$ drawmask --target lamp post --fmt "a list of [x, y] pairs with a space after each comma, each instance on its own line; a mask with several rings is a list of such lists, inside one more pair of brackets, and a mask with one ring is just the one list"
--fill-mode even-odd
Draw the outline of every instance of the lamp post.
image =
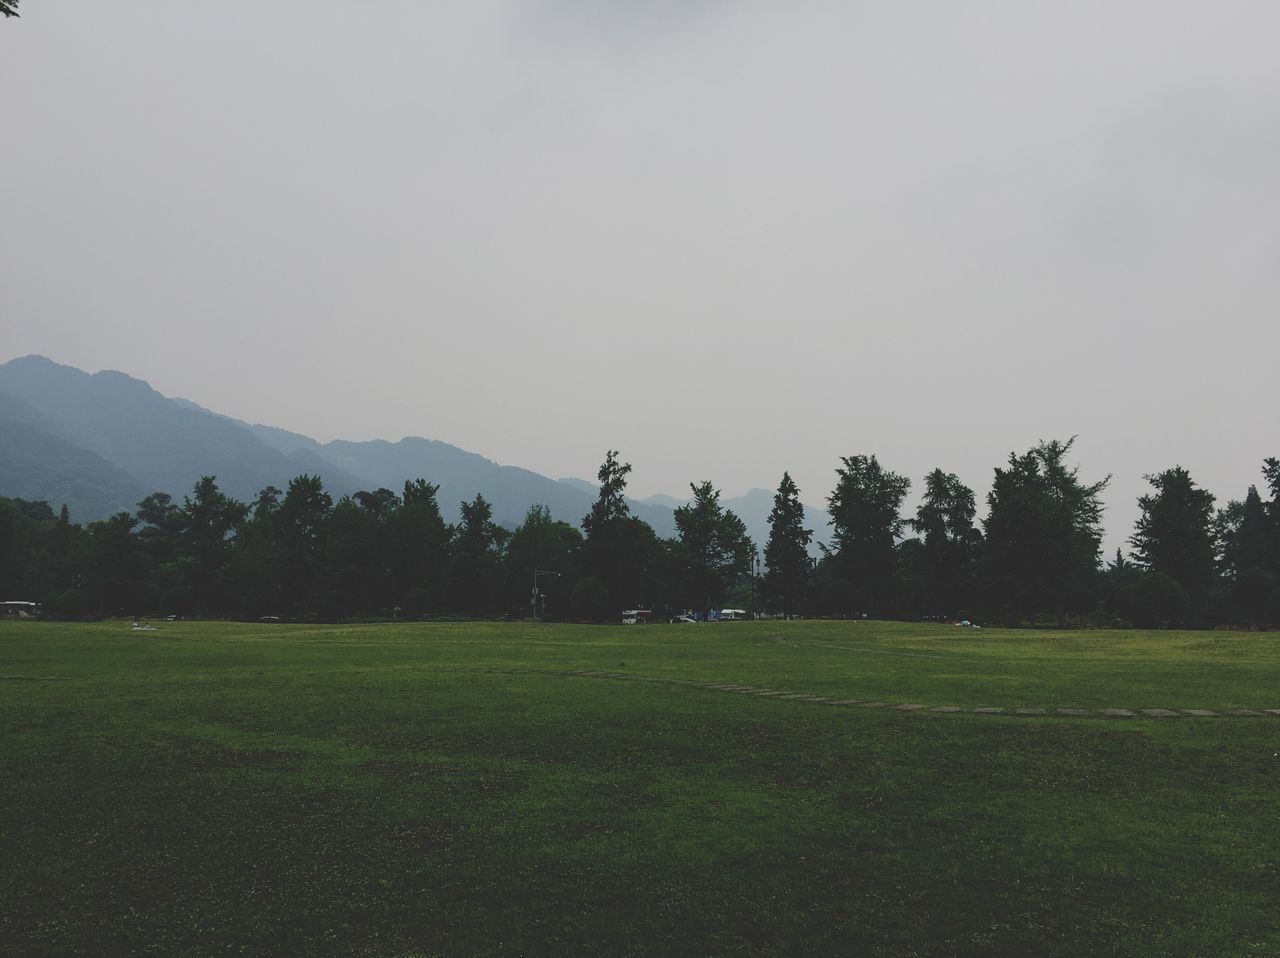
[[535, 568], [534, 572], [531, 598], [533, 618], [540, 621], [539, 610], [539, 600], [540, 594], [538, 586], [538, 578], [542, 575], [550, 575], [559, 577], [561, 573], [545, 570], [538, 570]]

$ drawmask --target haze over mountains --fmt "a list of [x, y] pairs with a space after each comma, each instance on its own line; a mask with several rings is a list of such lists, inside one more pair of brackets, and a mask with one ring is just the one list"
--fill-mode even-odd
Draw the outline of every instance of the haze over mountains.
[[[439, 485], [439, 501], [446, 520], [457, 521], [460, 502], [481, 493], [493, 506], [495, 520], [511, 528], [518, 525], [531, 505], [545, 504], [555, 518], [578, 525], [596, 497], [597, 485], [581, 478], [553, 479], [519, 467], [506, 466], [449, 444], [419, 437], [358, 442], [338, 440], [325, 443], [276, 427], [231, 419], [184, 399], [165, 397], [146, 383], [115, 370], [90, 374], [34, 354], [0, 365], [0, 495], [49, 502], [56, 510], [65, 502], [73, 521], [88, 522], [128, 509], [152, 492], [167, 492], [180, 502], [202, 475], [215, 475], [222, 491], [247, 502], [269, 484], [282, 489], [300, 473], [317, 474], [333, 497], [384, 487], [398, 492], [407, 479], [422, 478]], [[761, 550], [766, 540], [773, 492], [754, 488], [743, 496], [721, 501], [741, 517]], [[633, 512], [666, 538], [675, 534], [673, 509], [685, 500], [663, 495], [628, 501]], [[821, 510], [807, 509], [807, 518], [817, 537], [825, 538], [826, 518]]]

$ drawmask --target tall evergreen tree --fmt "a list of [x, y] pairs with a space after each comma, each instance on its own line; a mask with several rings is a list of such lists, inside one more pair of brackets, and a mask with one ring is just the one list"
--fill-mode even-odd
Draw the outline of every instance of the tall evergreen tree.
[[1093, 587], [1100, 559], [1102, 496], [1110, 477], [1088, 485], [1079, 480], [1077, 467], [1068, 467], [1064, 459], [1074, 443], [1074, 437], [1066, 442], [1041, 442], [1022, 457], [1011, 453], [1007, 469], [996, 469], [992, 490], [988, 495], [989, 514], [986, 520], [986, 573], [996, 611], [1005, 616], [1033, 619], [1039, 611], [1055, 611], [1061, 625], [1072, 608], [1072, 599]]
[[952, 615], [972, 601], [973, 578], [982, 538], [975, 526], [976, 504], [974, 492], [955, 475], [936, 468], [926, 476], [924, 494], [910, 526], [923, 536], [921, 561], [924, 580], [924, 600], [930, 613], [936, 615]]
[[491, 612], [499, 601], [501, 582], [500, 550], [507, 536], [507, 532], [492, 521], [492, 507], [482, 495], [478, 494], [472, 501], [460, 503], [461, 521], [455, 529], [452, 542], [453, 554], [450, 594], [451, 603], [462, 610], [474, 612]]
[[832, 529], [832, 546], [823, 548], [831, 557], [836, 568], [852, 588], [852, 597], [868, 614], [878, 615], [892, 583], [895, 566], [895, 545], [905, 523], [899, 514], [902, 503], [911, 486], [910, 479], [883, 468], [875, 455], [842, 457], [843, 467], [837, 470], [837, 485], [828, 500]]
[[603, 591], [593, 587], [593, 607], [615, 606], [619, 609], [628, 604], [650, 601], [654, 585], [654, 570], [661, 562], [661, 546], [649, 525], [632, 515], [624, 497], [631, 464], [619, 462], [617, 451], [609, 450], [598, 472], [600, 492], [589, 513], [582, 522], [585, 537], [584, 550], [587, 565], [604, 586]]
[[811, 584], [813, 564], [808, 551], [814, 531], [804, 528], [804, 507], [799, 498], [798, 487], [785, 470], [769, 516], [770, 532], [764, 553], [766, 567], [763, 588], [770, 607], [789, 615], [798, 612]]
[[438, 610], [445, 605], [450, 560], [449, 555], [450, 532], [442, 516], [437, 497], [439, 486], [421, 478], [404, 483], [402, 500], [387, 499], [385, 495], [375, 494], [375, 508], [387, 514], [387, 525], [390, 602], [412, 614]]
[[[185, 564], [187, 581], [195, 607], [200, 610], [222, 611], [226, 598], [226, 579], [232, 553], [232, 539], [248, 512], [248, 506], [228, 497], [219, 490], [214, 476], [203, 476], [196, 484], [192, 495], [185, 498], [179, 516], [173, 520], [180, 527], [181, 561]], [[163, 503], [154, 510], [159, 521], [164, 522]]]
[[1187, 471], [1179, 465], [1162, 472], [1144, 477], [1157, 491], [1139, 498], [1140, 515], [1131, 541], [1137, 563], [1147, 571], [1164, 573], [1184, 588], [1194, 601], [1204, 596], [1213, 577], [1215, 562], [1215, 548], [1213, 531], [1214, 497], [1209, 491], [1197, 488]]
[[690, 485], [694, 497], [690, 503], [674, 510], [680, 557], [684, 570], [685, 597], [706, 612], [721, 602], [726, 592], [734, 582], [751, 571], [755, 548], [746, 531], [745, 523], [731, 510], [724, 509], [719, 503], [720, 494], [709, 481]]
[[277, 552], [282, 564], [282, 599], [294, 614], [314, 613], [323, 605], [326, 541], [333, 504], [331, 496], [324, 490], [320, 476], [304, 474], [291, 479], [284, 497], [274, 515], [274, 526], [277, 536]]

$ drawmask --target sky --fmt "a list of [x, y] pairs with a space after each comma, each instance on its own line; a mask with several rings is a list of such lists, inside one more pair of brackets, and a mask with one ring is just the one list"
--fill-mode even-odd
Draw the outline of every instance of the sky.
[[592, 477], [608, 448], [633, 464], [633, 494], [676, 493], [705, 478], [731, 496], [793, 475], [806, 502], [823, 504], [843, 455], [872, 454], [920, 487], [934, 466], [959, 474], [984, 499], [996, 466], [1042, 439], [1079, 437], [1073, 452], [1087, 482], [1109, 474], [1107, 549], [1129, 536], [1146, 474], [1180, 464], [1221, 499], [1240, 498], [1280, 443], [1275, 386], [1280, 324], [1280, 5], [1271, 0], [756, 2], [749, 0], [467, 0], [274, 0], [270, 3], [136, 0], [122, 5], [23, 0], [20, 18], [0, 22], [0, 361], [34, 352], [90, 371], [117, 368], [216, 411], [332, 440], [426, 436], [553, 476]]

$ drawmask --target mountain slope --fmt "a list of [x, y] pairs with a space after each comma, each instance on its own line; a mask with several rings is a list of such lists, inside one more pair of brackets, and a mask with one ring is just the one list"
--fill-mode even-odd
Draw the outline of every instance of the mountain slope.
[[50, 431], [50, 423], [28, 403], [16, 397], [0, 393], [0, 495], [31, 500], [47, 500], [55, 510], [66, 504], [72, 521], [86, 522], [124, 510], [131, 510], [149, 492], [137, 479], [93, 452], [66, 441]]
[[[147, 491], [164, 491], [178, 498], [188, 493], [201, 475], [215, 475], [223, 492], [247, 501], [268, 484], [280, 486], [305, 469], [234, 421], [189, 403], [167, 399], [144, 382], [112, 370], [91, 374], [35, 356], [17, 359], [0, 366], [0, 391], [14, 394], [39, 411], [53, 435], [97, 455], [136, 478]], [[320, 471], [327, 488], [336, 495], [355, 491], [360, 484], [339, 470]]]

